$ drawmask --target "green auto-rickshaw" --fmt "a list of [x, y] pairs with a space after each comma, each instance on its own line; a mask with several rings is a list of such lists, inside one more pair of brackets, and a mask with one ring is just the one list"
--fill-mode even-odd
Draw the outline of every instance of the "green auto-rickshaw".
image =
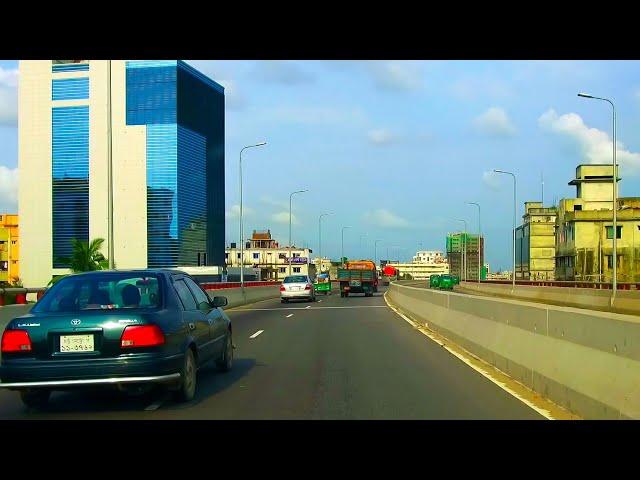
[[322, 293], [327, 296], [331, 290], [331, 282], [328, 273], [322, 273], [317, 275], [314, 284], [314, 289], [316, 293]]
[[441, 276], [440, 275], [438, 288], [448, 290], [453, 290], [454, 284], [455, 286], [455, 281], [454, 276], [446, 274]]

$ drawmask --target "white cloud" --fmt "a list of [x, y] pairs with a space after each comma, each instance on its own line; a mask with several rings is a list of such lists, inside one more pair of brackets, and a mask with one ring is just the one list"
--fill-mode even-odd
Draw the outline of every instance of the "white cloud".
[[[234, 204], [225, 214], [226, 219], [239, 219], [240, 215], [240, 207], [238, 204]], [[243, 205], [243, 217], [250, 216], [254, 214], [254, 210], [249, 207]]]
[[[589, 128], [578, 114], [570, 113], [559, 116], [554, 109], [550, 109], [538, 118], [539, 125], [542, 129], [565, 136], [579, 149], [585, 161], [589, 163], [611, 163], [612, 157], [613, 142], [607, 133], [595, 128]], [[616, 150], [618, 164], [628, 167], [632, 170], [640, 170], [640, 154], [627, 150], [622, 142], [617, 141]]]
[[482, 180], [484, 184], [493, 190], [500, 190], [500, 185], [499, 174], [492, 171], [483, 172]]
[[309, 83], [314, 81], [315, 77], [307, 71], [302, 68], [295, 61], [276, 61], [265, 60], [256, 62], [256, 66], [254, 71], [255, 75], [263, 80], [274, 83], [278, 83], [286, 85], [292, 85]]
[[17, 105], [17, 95], [18, 73], [18, 69], [5, 69], [0, 66], [0, 126], [17, 126], [17, 116], [18, 112]]
[[394, 142], [399, 138], [388, 129], [383, 128], [369, 131], [367, 135], [370, 142], [375, 145], [386, 145]]
[[489, 135], [497, 137], [507, 137], [512, 136], [516, 133], [516, 129], [511, 122], [506, 112], [502, 109], [498, 107], [492, 107], [474, 119], [473, 123], [478, 130]]
[[18, 168], [11, 169], [5, 166], [0, 165], [0, 212], [17, 213], [18, 199]]
[[[271, 220], [277, 223], [284, 224], [289, 224], [289, 211], [283, 211], [278, 213], [271, 215]], [[291, 221], [293, 225], [299, 225], [299, 222], [295, 214], [291, 213]]]
[[267, 205], [283, 209], [286, 209], [288, 212], [289, 205], [286, 201], [276, 200], [269, 196], [265, 195], [263, 195], [260, 199], [261, 202]]
[[410, 222], [386, 209], [378, 209], [374, 211], [365, 213], [364, 218], [363, 216], [365, 222], [384, 228], [407, 228], [411, 226]]
[[366, 63], [367, 69], [371, 75], [376, 86], [382, 89], [396, 91], [415, 91], [422, 87], [423, 83], [423, 74], [417, 63], [409, 61], [371, 61]]

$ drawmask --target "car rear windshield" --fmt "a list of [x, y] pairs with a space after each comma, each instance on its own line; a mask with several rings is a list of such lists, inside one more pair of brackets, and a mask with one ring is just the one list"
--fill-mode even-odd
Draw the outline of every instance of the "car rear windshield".
[[306, 276], [289, 276], [284, 279], [284, 283], [306, 283], [308, 280]]
[[158, 277], [152, 274], [131, 274], [98, 273], [90, 275], [69, 276], [58, 281], [32, 309], [33, 313], [67, 313], [92, 310], [147, 309], [159, 308], [161, 302], [161, 298]]

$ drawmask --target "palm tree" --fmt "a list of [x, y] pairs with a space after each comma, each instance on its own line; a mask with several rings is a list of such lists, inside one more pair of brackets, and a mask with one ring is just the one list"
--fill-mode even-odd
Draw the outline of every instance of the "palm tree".
[[[103, 270], [108, 268], [108, 261], [100, 251], [104, 242], [104, 238], [95, 238], [90, 243], [74, 239], [71, 240], [72, 244], [72, 254], [70, 258], [59, 258], [58, 261], [69, 265], [73, 273], [90, 271]], [[53, 285], [66, 275], [61, 275], [51, 279], [48, 285]]]

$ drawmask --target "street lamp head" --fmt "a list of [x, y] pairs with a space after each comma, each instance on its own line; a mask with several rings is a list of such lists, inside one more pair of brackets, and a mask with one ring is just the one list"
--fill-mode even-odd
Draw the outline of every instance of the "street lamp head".
[[595, 98], [591, 95], [586, 93], [581, 93], [583, 92], [576, 94], [580, 97], [589, 98]]

